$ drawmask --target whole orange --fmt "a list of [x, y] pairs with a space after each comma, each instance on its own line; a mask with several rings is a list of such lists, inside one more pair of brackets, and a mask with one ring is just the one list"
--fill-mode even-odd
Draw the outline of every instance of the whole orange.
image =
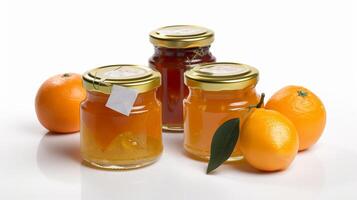
[[274, 171], [286, 169], [293, 161], [298, 151], [299, 144], [297, 130], [291, 121], [280, 113], [276, 111], [260, 108], [254, 110], [247, 118], [242, 127], [238, 142], [241, 151], [245, 159], [254, 167], [260, 170], [267, 171]]
[[35, 103], [35, 107], [37, 116], [41, 124], [47, 129], [52, 132], [63, 133], [77, 132], [80, 127], [80, 103], [86, 96], [86, 92], [82, 85], [81, 75], [73, 73], [66, 73], [53, 76], [44, 82], [39, 89], [36, 96]]
[[311, 146], [317, 142], [323, 132], [326, 122], [326, 111], [324, 106], [322, 102], [314, 93], [307, 89], [303, 87], [299, 86], [288, 86], [283, 88], [274, 94], [269, 100], [264, 107], [267, 109], [275, 110], [281, 113], [291, 120], [294, 124], [298, 131], [299, 137], [299, 151], [307, 149]]

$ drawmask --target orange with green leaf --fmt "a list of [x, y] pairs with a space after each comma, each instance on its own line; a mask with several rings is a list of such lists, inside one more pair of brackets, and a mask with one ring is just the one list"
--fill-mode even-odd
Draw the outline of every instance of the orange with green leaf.
[[211, 158], [208, 165], [207, 173], [212, 171], [225, 162], [232, 152], [233, 147], [238, 141], [238, 145], [246, 161], [255, 168], [265, 171], [274, 171], [286, 169], [293, 161], [298, 151], [307, 149], [317, 142], [323, 132], [326, 121], [326, 111], [322, 102], [316, 95], [306, 88], [297, 86], [287, 86], [275, 93], [266, 104], [265, 108], [261, 108], [264, 100], [264, 93], [259, 104], [255, 106], [253, 105], [250, 113], [242, 126], [241, 131], [239, 128], [240, 119], [231, 119], [220, 126], [217, 130], [212, 140], [211, 151]]

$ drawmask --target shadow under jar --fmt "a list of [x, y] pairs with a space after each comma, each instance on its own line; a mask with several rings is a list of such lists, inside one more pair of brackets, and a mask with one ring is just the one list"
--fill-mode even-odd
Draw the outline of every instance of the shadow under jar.
[[[259, 101], [260, 96], [256, 92], [255, 87], [258, 81], [258, 70], [250, 66], [237, 63], [222, 62], [222, 63], [203, 64], [195, 67], [185, 73], [185, 83], [189, 89], [189, 95], [184, 101], [184, 148], [192, 157], [201, 160], [209, 160], [211, 143], [213, 136], [220, 125], [229, 120], [235, 118], [240, 118], [240, 124], [241, 126], [250, 110], [249, 106], [256, 105]], [[228, 161], [240, 160], [242, 157], [237, 144], [232, 154]]]
[[203, 63], [214, 62], [215, 58], [210, 51], [210, 46], [214, 39], [214, 35], [213, 31], [203, 27], [188, 25], [177, 25], [175, 26], [169, 26], [160, 28], [151, 32], [150, 35], [150, 41], [155, 47], [155, 52], [149, 61], [151, 67], [158, 70], [162, 76], [162, 84], [159, 88], [157, 94], [162, 103], [163, 129], [169, 131], [174, 131], [176, 132], [183, 131], [183, 112], [182, 101], [188, 94], [188, 89], [184, 83], [184, 72], [192, 67], [192, 65]]
[[[83, 84], [87, 91], [87, 97], [81, 104], [81, 118], [80, 149], [83, 160], [91, 165], [101, 168], [114, 169], [127, 169], [136, 168], [151, 164], [157, 160], [161, 154], [163, 149], [162, 141], [161, 103], [156, 97], [156, 91], [160, 84], [160, 74], [150, 68], [133, 65], [111, 65], [97, 68], [87, 72], [83, 75]], [[122, 94], [127, 91], [136, 92], [137, 96], [128, 116], [108, 107], [108, 99], [112, 96], [114, 104], [119, 107], [126, 106], [128, 97]], [[116, 93], [113, 98], [113, 87], [121, 89], [122, 93]]]

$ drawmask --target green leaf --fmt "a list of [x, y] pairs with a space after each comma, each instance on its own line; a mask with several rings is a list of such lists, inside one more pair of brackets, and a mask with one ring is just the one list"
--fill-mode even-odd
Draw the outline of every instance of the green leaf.
[[239, 134], [240, 119], [239, 118], [235, 118], [227, 121], [222, 124], [216, 131], [212, 139], [211, 146], [211, 151], [210, 158], [207, 169], [207, 174], [209, 173], [218, 167], [228, 159], [232, 153], [238, 140]]

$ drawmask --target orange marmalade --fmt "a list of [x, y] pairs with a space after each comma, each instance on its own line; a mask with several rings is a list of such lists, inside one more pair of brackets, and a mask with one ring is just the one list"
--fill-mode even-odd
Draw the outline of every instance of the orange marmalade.
[[[159, 101], [156, 97], [156, 90], [160, 85], [160, 74], [148, 68], [134, 65], [112, 65], [94, 69], [83, 74], [83, 82], [87, 92], [87, 98], [81, 103], [81, 143], [80, 148], [82, 157], [85, 162], [96, 167], [112, 169], [127, 169], [141, 167], [153, 163], [160, 155], [163, 149], [161, 131], [161, 105]], [[114, 110], [106, 106], [114, 84], [138, 92], [136, 98], [128, 116]], [[117, 99], [118, 104], [126, 101], [126, 98]]]
[[[249, 106], [259, 103], [259, 95], [256, 93], [255, 86], [258, 80], [258, 70], [250, 66], [237, 63], [220, 62], [220, 63], [201, 64], [186, 72], [185, 75], [185, 83], [189, 89], [189, 95], [184, 101], [184, 149], [192, 156], [198, 159], [209, 160], [211, 141], [215, 132], [224, 122], [233, 118], [240, 118], [242, 124], [249, 111]], [[230, 161], [241, 159], [241, 154], [237, 145], [229, 160]]]

